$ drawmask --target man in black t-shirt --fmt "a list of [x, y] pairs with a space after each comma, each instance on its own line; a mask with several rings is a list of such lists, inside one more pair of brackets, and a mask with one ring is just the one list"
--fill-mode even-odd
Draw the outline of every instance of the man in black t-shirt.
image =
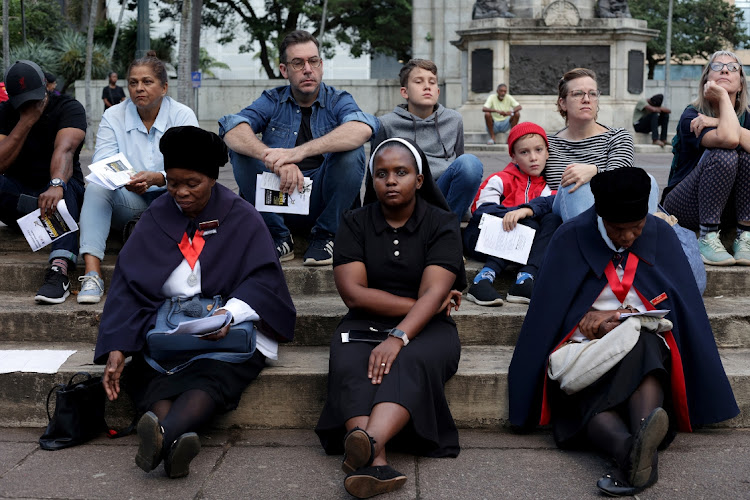
[[[63, 199], [71, 216], [77, 221], [83, 199], [84, 188], [79, 156], [85, 136], [86, 118], [83, 106], [77, 101], [66, 95], [49, 95], [46, 89], [46, 80], [39, 66], [32, 61], [20, 60], [11, 66], [4, 77], [10, 100], [0, 103], [0, 221], [11, 227], [17, 227], [16, 220], [37, 207], [47, 217], [55, 217], [58, 202]], [[69, 294], [70, 284], [67, 270], [76, 265], [78, 249], [78, 234], [74, 232], [51, 242], [50, 266], [45, 275], [44, 283], [34, 299], [41, 303], [62, 303]], [[37, 198], [36, 205], [27, 208], [21, 195]]]
[[126, 99], [126, 97], [123, 88], [116, 85], [118, 78], [117, 73], [113, 71], [109, 75], [109, 84], [103, 88], [102, 99], [104, 103], [104, 107], [105, 111], [112, 106], [118, 104]]

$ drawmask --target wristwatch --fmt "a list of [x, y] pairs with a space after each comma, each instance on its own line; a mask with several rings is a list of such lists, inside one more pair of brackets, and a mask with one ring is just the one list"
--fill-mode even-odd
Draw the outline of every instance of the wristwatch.
[[389, 331], [389, 335], [400, 339], [403, 341], [404, 346], [408, 345], [409, 341], [409, 339], [405, 332], [399, 329], [394, 328]]
[[51, 179], [48, 185], [48, 186], [53, 187], [62, 187], [64, 192], [67, 188], [66, 183], [60, 178], [55, 178]]

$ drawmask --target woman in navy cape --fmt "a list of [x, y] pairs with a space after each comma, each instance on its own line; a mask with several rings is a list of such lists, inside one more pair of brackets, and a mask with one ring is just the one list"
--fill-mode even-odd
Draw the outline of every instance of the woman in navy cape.
[[[146, 412], [137, 425], [140, 443], [135, 462], [145, 471], [153, 470], [164, 459], [166, 472], [171, 478], [189, 474], [189, 464], [201, 447], [195, 432], [216, 414], [236, 409], [243, 391], [265, 365], [266, 356], [275, 356], [278, 343], [292, 340], [296, 314], [270, 235], [260, 216], [252, 206], [216, 181], [219, 167], [227, 162], [227, 148], [216, 134], [187, 126], [170, 128], [161, 139], [160, 148], [164, 156], [168, 193], [156, 199], [143, 214], [119, 256], [103, 313], [95, 353], [95, 363], [106, 364], [103, 380], [108, 399], [116, 399], [120, 392], [120, 377], [124, 370], [123, 386], [132, 396], [139, 411]], [[210, 359], [199, 359], [177, 373], [159, 373], [144, 361], [146, 334], [156, 323], [157, 309], [173, 297], [191, 297], [199, 294], [206, 298], [221, 295], [227, 302], [217, 313], [232, 312], [234, 323], [254, 322], [257, 348], [248, 361], [233, 363]], [[228, 325], [205, 342], [223, 338], [230, 329]], [[198, 252], [193, 261], [186, 244]], [[132, 361], [125, 367], [126, 356], [132, 356]]]
[[[615, 496], [634, 494], [657, 481], [656, 446], [667, 447], [676, 430], [690, 431], [695, 427], [729, 419], [740, 413], [722, 365], [703, 302], [678, 239], [667, 223], [646, 213], [650, 180], [642, 169], [619, 169], [601, 173], [591, 181], [596, 205], [560, 227], [550, 243], [514, 353], [509, 372], [510, 423], [521, 430], [552, 423], [555, 440], [562, 448], [593, 444], [617, 460], [620, 470], [599, 480], [598, 487], [606, 493]], [[588, 314], [606, 313], [591, 310], [611, 288], [605, 271], [613, 260], [621, 261], [623, 268], [634, 257], [637, 264], [631, 290], [639, 310], [668, 309], [673, 328], [661, 336], [643, 332], [636, 346], [618, 365], [587, 388], [568, 396], [546, 375], [549, 355], [566, 341], [581, 337]], [[613, 314], [601, 321], [617, 323], [619, 313]], [[630, 236], [623, 239], [616, 232], [630, 230]]]

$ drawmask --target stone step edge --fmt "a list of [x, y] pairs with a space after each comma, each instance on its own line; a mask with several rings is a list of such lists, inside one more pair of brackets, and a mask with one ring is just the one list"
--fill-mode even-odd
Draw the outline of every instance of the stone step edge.
[[[253, 383], [246, 389], [238, 409], [220, 418], [215, 424], [219, 427], [238, 426], [256, 428], [309, 428], [315, 425], [325, 399], [328, 364], [328, 347], [294, 347], [288, 346], [282, 350], [280, 361], [269, 361], [269, 365]], [[507, 373], [513, 349], [509, 347], [468, 346], [462, 349], [462, 355], [457, 374], [446, 384], [446, 394], [457, 426], [464, 428], [496, 428], [507, 424]], [[79, 348], [77, 352], [68, 359], [56, 374], [13, 373], [0, 375], [0, 427], [46, 426], [44, 402], [48, 390], [56, 383], [65, 382], [77, 371], [86, 371], [99, 376], [103, 371], [103, 366], [91, 364], [91, 347], [83, 345], [68, 345], [67, 348]], [[734, 350], [720, 349], [720, 354], [741, 410], [740, 416], [718, 425], [724, 427], [750, 427], [750, 349]], [[0, 343], [0, 349], [13, 348], [13, 343]], [[55, 348], [66, 348], [65, 344], [57, 344]]]

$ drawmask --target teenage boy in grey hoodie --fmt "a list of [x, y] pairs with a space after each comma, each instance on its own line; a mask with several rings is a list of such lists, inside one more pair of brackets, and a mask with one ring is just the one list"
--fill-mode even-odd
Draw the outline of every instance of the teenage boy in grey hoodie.
[[396, 137], [411, 139], [415, 141], [425, 153], [429, 161], [430, 169], [452, 212], [462, 219], [477, 192], [483, 176], [483, 165], [477, 157], [471, 154], [464, 154], [463, 120], [460, 114], [454, 110], [446, 108], [437, 102], [440, 91], [438, 85], [437, 67], [432, 61], [421, 59], [411, 59], [400, 71], [401, 94], [407, 102], [396, 107], [393, 112], [384, 115], [379, 118], [381, 126], [372, 141], [372, 149], [386, 139]]

